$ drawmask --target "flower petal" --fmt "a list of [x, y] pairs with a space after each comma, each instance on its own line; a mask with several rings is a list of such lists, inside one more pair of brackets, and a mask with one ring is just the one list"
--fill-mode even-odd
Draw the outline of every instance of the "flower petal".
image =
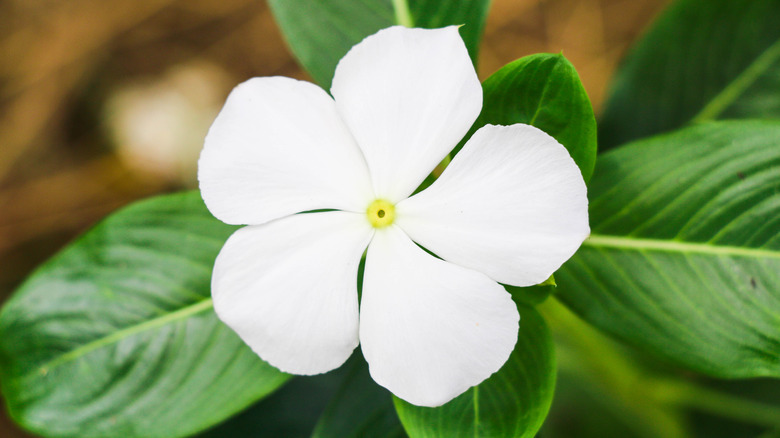
[[413, 243], [397, 226], [376, 231], [367, 253], [361, 308], [360, 337], [363, 352], [375, 381], [406, 401], [421, 406], [439, 406], [479, 383], [501, 368], [511, 354], [517, 339], [519, 313], [509, 294], [500, 286], [481, 273], [446, 262], [427, 254]]
[[364, 216], [348, 212], [325, 212], [290, 216], [259, 226], [251, 226], [240, 229], [229, 238], [216, 260], [212, 282], [212, 294], [215, 310], [220, 319], [230, 327], [264, 360], [283, 371], [296, 374], [317, 374], [336, 368], [346, 360], [358, 344], [357, 270], [362, 255], [373, 233]]
[[589, 233], [586, 187], [579, 169], [564, 147], [543, 131], [529, 125], [518, 124], [509, 126], [486, 126], [477, 131], [436, 182], [426, 190], [396, 205], [397, 223], [419, 244], [448, 261], [483, 272], [498, 282], [519, 286], [530, 286], [544, 281], [574, 254]]
[[211, 213], [226, 223], [255, 225], [302, 211], [330, 208], [362, 212], [374, 197], [364, 158], [337, 112], [333, 99], [323, 90], [311, 83], [281, 77], [252, 78], [234, 89], [210, 129], [200, 158], [198, 175], [202, 195]]
[[410, 194], [466, 133], [480, 112], [482, 104], [482, 88], [456, 26], [440, 29], [410, 29], [402, 27], [391, 27], [366, 38], [347, 53], [337, 66], [331, 90], [339, 110], [366, 157], [377, 197], [396, 202]]

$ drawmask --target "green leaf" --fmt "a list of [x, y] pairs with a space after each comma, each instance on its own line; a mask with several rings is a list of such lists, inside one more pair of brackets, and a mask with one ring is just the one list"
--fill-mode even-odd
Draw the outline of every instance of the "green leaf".
[[601, 156], [590, 187], [592, 235], [556, 275], [558, 286], [557, 296], [589, 322], [618, 337], [686, 367], [718, 377], [739, 378], [780, 375], [780, 147], [780, 121], [737, 121], [708, 123], [622, 147]]
[[541, 283], [530, 287], [520, 287], [508, 285], [503, 285], [505, 289], [509, 292], [517, 303], [524, 303], [533, 306], [537, 305], [545, 301], [549, 296], [555, 292], [555, 288], [557, 287], [554, 276], [551, 275], [548, 279]]
[[270, 7], [290, 48], [303, 66], [323, 88], [329, 89], [337, 63], [351, 47], [380, 30], [398, 24], [429, 28], [437, 28], [452, 25], [463, 25], [461, 32], [472, 59], [476, 66], [478, 48], [490, 4], [490, 0], [409, 0], [351, 0], [312, 1], [308, 0], [269, 0]]
[[727, 118], [780, 118], [780, 4], [779, 0], [678, 0], [666, 11], [628, 55], [614, 80], [601, 122], [599, 134], [602, 150], [631, 140], [675, 129], [693, 121], [699, 122]]
[[303, 438], [307, 437], [318, 438], [400, 438], [406, 436], [395, 412], [390, 393], [371, 380], [366, 363], [358, 348], [344, 365], [328, 373], [312, 376], [296, 376], [282, 388], [232, 419], [198, 436], [202, 438], [250, 437], [257, 438]]
[[350, 361], [343, 367], [345, 374], [344, 380], [315, 427], [312, 438], [360, 438], [364, 437], [381, 438], [400, 438], [406, 436], [395, 412], [391, 396], [389, 392], [374, 382], [369, 373], [367, 365], [361, 354], [357, 352]]
[[340, 369], [326, 374], [311, 376], [295, 376], [281, 388], [251, 407], [225, 422], [197, 436], [201, 438], [309, 438], [316, 423], [326, 406], [328, 401], [334, 394], [343, 376]]
[[115, 213], [52, 259], [24, 283], [0, 313], [0, 382], [11, 416], [26, 429], [48, 437], [176, 437], [189, 435], [219, 422], [275, 390], [289, 377], [261, 361], [231, 330], [219, 322], [211, 308], [210, 283], [213, 262], [224, 241], [235, 230], [210, 216], [196, 191], [142, 201]]
[[475, 438], [501, 437], [522, 438], [533, 438], [544, 421], [551, 404], [555, 383], [555, 355], [551, 335], [542, 317], [532, 307], [519, 306], [521, 317], [518, 342], [507, 363], [495, 374], [479, 385], [470, 389], [450, 402], [438, 408], [419, 407], [395, 398], [395, 406], [403, 425], [410, 437]]
[[489, 77], [483, 84], [484, 101], [482, 112], [466, 138], [486, 124], [510, 125], [516, 123], [530, 124], [546, 132], [566, 147], [579, 167], [586, 181], [590, 178], [595, 164], [597, 148], [596, 124], [591, 104], [577, 73], [572, 64], [563, 55], [545, 54], [537, 54], [521, 58], [508, 64]]
[[[477, 64], [479, 46], [487, 18], [490, 6], [490, 0], [408, 0], [414, 27], [433, 28], [439, 28], [454, 25], [462, 25], [460, 31], [475, 67]], [[404, 0], [395, 0], [395, 3], [400, 3]]]
[[201, 438], [310, 438], [312, 432], [329, 403], [338, 393], [354, 367], [364, 361], [362, 355], [356, 351], [344, 365], [328, 373], [311, 376], [295, 376], [281, 388], [243, 412], [197, 437]]

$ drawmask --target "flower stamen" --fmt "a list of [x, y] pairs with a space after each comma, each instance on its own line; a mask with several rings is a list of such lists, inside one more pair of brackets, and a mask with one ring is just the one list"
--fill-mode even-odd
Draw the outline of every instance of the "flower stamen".
[[394, 205], [387, 201], [382, 199], [376, 199], [367, 208], [366, 213], [370, 224], [375, 228], [382, 228], [390, 225], [394, 222], [395, 216], [395, 209]]

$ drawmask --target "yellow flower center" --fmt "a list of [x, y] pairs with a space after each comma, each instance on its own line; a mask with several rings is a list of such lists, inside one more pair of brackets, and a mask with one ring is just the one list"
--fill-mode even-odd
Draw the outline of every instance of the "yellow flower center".
[[387, 201], [382, 199], [377, 199], [370, 204], [367, 209], [366, 212], [368, 220], [373, 227], [378, 228], [382, 228], [390, 225], [394, 222], [395, 216], [395, 209], [394, 205]]

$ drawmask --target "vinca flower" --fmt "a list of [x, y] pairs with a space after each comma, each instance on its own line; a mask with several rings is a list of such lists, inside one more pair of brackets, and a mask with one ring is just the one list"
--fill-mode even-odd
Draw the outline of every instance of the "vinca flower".
[[[486, 379], [506, 362], [517, 341], [519, 318], [517, 307], [501, 284], [528, 286], [541, 283], [571, 257], [589, 233], [586, 189], [581, 173], [564, 146], [532, 125], [488, 126], [478, 129], [431, 187], [411, 195], [431, 171], [462, 140], [482, 109], [482, 88], [456, 27], [432, 30], [393, 27], [381, 31], [353, 47], [337, 65], [330, 94], [310, 83], [281, 77], [253, 78], [233, 90], [207, 136], [199, 163], [199, 180], [203, 199], [214, 216], [229, 224], [246, 225], [229, 238], [216, 259], [211, 286], [216, 314], [264, 360], [283, 371], [303, 375], [323, 373], [341, 366], [360, 343], [373, 380], [404, 400], [420, 406], [439, 406]], [[364, 252], [366, 258], [360, 303], [358, 295], [358, 268]]]

